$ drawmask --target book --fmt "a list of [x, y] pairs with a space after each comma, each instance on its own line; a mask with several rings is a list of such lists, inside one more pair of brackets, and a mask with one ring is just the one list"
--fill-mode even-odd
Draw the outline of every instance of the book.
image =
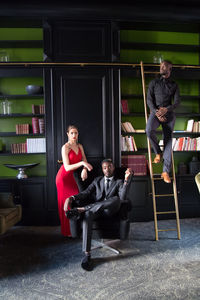
[[33, 117], [32, 120], [32, 130], [33, 134], [39, 134], [39, 124], [38, 117]]
[[123, 121], [122, 126], [124, 132], [130, 132], [128, 133], [135, 132], [135, 130], [130, 122], [124, 122]]
[[194, 121], [193, 119], [189, 120], [188, 119], [186, 131], [188, 132], [192, 132], [193, 131]]
[[122, 113], [126, 114], [130, 112], [129, 109], [128, 104], [128, 100], [124, 99], [122, 99], [121, 102]]
[[45, 128], [44, 119], [42, 118], [40, 119], [38, 119], [39, 127], [39, 132], [40, 134], [44, 134], [45, 132]]

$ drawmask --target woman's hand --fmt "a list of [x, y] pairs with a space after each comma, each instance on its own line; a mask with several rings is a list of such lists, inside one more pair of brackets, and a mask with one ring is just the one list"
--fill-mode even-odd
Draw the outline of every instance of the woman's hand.
[[88, 171], [91, 171], [93, 169], [92, 165], [87, 162], [83, 161], [83, 165], [86, 169], [87, 168]]
[[81, 177], [82, 181], [85, 181], [86, 180], [88, 176], [87, 174], [87, 170], [88, 169], [84, 168], [81, 173]]

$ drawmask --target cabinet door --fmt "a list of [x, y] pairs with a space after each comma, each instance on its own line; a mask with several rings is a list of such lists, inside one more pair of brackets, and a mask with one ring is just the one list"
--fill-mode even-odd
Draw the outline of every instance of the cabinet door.
[[200, 217], [200, 197], [196, 184], [194, 177], [195, 176], [182, 176], [178, 178], [178, 191], [179, 205], [180, 217], [190, 217], [188, 218], [196, 217]]
[[83, 62], [110, 61], [112, 57], [111, 36], [111, 24], [104, 22], [89, 22], [57, 21], [55, 22], [46, 22], [44, 25], [44, 46], [45, 60], [47, 61], [52, 60], [58, 62], [58, 61], [71, 62]]
[[127, 200], [129, 200], [132, 206], [129, 217], [131, 222], [140, 221], [145, 221], [152, 220], [153, 218], [153, 211], [151, 198], [149, 195], [149, 181], [147, 177], [140, 176], [136, 177], [136, 175], [132, 180], [128, 189], [127, 194]]
[[14, 182], [13, 191], [17, 202], [22, 205], [22, 219], [21, 224], [26, 225], [42, 225], [46, 224], [46, 196], [45, 198], [46, 190], [46, 178], [40, 178], [30, 178], [23, 180], [15, 180]]
[[49, 209], [57, 211], [57, 207], [55, 179], [58, 170], [60, 166], [56, 163], [58, 159], [61, 159], [61, 148], [63, 144], [67, 142], [66, 130], [69, 124], [73, 124], [77, 126], [79, 130], [79, 142], [83, 145], [88, 161], [95, 167], [100, 165], [100, 161], [106, 157], [112, 157], [113, 149], [112, 131], [114, 133], [114, 126], [112, 110], [113, 105], [112, 84], [112, 71], [104, 68], [82, 68], [78, 67], [74, 68], [63, 68], [61, 67], [51, 71], [51, 75], [47, 75], [46, 79], [51, 77], [53, 84], [52, 90], [48, 89], [48, 85], [46, 82], [46, 96], [49, 95], [51, 99], [51, 106], [47, 105], [46, 115], [52, 116], [48, 125], [47, 153], [48, 161], [48, 201]]

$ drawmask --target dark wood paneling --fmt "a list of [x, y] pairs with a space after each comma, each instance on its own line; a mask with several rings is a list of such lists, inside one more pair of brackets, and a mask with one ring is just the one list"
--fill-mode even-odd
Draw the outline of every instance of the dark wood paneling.
[[45, 61], [66, 62], [83, 62], [110, 61], [112, 60], [111, 35], [111, 27], [110, 23], [92, 22], [93, 23], [85, 22], [75, 22], [59, 21], [61, 22], [45, 23], [44, 29], [45, 51]]
[[200, 217], [200, 196], [197, 187], [194, 177], [195, 176], [188, 175], [190, 176], [185, 176], [181, 177], [181, 175], [178, 180], [178, 193], [179, 203], [180, 217]]
[[22, 225], [45, 225], [47, 222], [46, 216], [47, 214], [46, 191], [46, 177], [32, 177], [20, 180], [13, 178], [1, 179], [0, 184], [0, 192], [9, 192], [13, 193], [14, 197], [14, 203], [22, 205], [22, 219], [19, 224]]
[[128, 190], [127, 194], [127, 198], [130, 202], [132, 206], [132, 208], [130, 212], [130, 220], [131, 222], [140, 221], [144, 221], [151, 220], [153, 216], [153, 211], [151, 198], [149, 195], [149, 181], [147, 177], [139, 176], [134, 176]]
[[110, 95], [110, 71], [105, 69], [92, 69], [86, 68], [82, 69], [78, 68], [69, 70], [69, 69], [60, 68], [55, 70], [55, 99], [57, 99], [57, 105], [56, 109], [57, 119], [57, 134], [58, 158], [60, 158], [60, 150], [62, 145], [67, 141], [66, 130], [69, 124], [75, 124], [79, 130], [79, 140], [84, 146], [85, 151], [88, 158], [98, 158], [100, 159], [112, 155], [112, 143], [111, 139], [112, 125], [112, 115], [111, 111], [112, 107], [112, 95]]
[[113, 102], [113, 96], [111, 91], [113, 74], [112, 71], [104, 68], [82, 68], [78, 67], [72, 68], [57, 67], [57, 68], [47, 71], [45, 76], [46, 80], [46, 88], [45, 92], [46, 102], [47, 132], [48, 137], [47, 142], [47, 152], [48, 186], [47, 196], [48, 202], [48, 214], [51, 214], [50, 218], [53, 218], [54, 212], [57, 211], [57, 194], [55, 182], [56, 175], [60, 167], [56, 160], [61, 159], [61, 147], [67, 140], [66, 130], [69, 124], [75, 124], [79, 130], [79, 142], [83, 145], [88, 160], [95, 168], [99, 166], [101, 160], [106, 157], [112, 157], [113, 151], [112, 134], [114, 131], [113, 112], [112, 114]]

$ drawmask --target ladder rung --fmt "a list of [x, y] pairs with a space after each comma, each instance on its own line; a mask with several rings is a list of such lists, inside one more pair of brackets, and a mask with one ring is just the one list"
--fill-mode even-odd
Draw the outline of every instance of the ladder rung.
[[159, 194], [155, 195], [155, 197], [163, 197], [174, 196], [174, 194]]
[[[158, 178], [156, 177], [152, 177], [153, 180], [163, 180], [163, 178], [159, 177]], [[170, 177], [170, 179], [173, 179], [173, 177]]]
[[167, 211], [163, 212], [156, 212], [156, 214], [167, 214], [176, 213], [176, 211]]
[[158, 71], [144, 71], [144, 74], [160, 74], [160, 72]]
[[178, 229], [160, 229], [158, 230], [159, 232], [164, 231], [176, 231]]

